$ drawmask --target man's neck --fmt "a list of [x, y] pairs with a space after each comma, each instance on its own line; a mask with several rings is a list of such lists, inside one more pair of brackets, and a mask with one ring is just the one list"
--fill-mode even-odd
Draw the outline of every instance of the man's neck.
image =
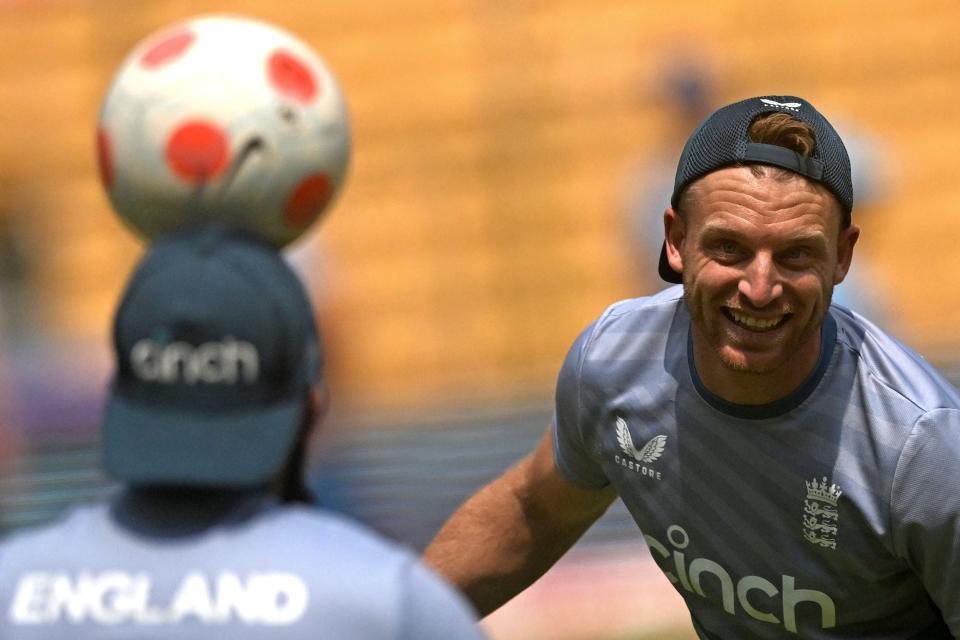
[[118, 523], [145, 536], [170, 538], [193, 535], [221, 523], [243, 521], [259, 512], [265, 504], [276, 501], [265, 487], [240, 490], [228, 490], [208, 488], [151, 486], [147, 487], [130, 487], [118, 494], [111, 505], [112, 514]]
[[796, 391], [813, 372], [818, 363], [822, 346], [820, 332], [816, 333], [808, 344], [798, 351], [795, 358], [789, 360], [775, 370], [762, 372], [739, 371], [724, 364], [714, 350], [702, 340], [698, 340], [696, 332], [693, 333], [693, 349], [696, 372], [705, 388], [718, 397], [733, 404], [744, 405], [763, 405], [773, 403], [786, 398]]

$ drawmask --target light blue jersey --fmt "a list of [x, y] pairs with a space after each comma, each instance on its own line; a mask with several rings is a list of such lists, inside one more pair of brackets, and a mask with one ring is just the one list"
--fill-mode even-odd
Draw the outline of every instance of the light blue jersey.
[[701, 638], [781, 638], [791, 634], [814, 638], [948, 638], [960, 632], [960, 393], [921, 358], [856, 314], [832, 306], [822, 329], [823, 349], [815, 372], [790, 396], [767, 406], [732, 405], [704, 389], [693, 366], [689, 315], [679, 286], [654, 296], [614, 304], [581, 335], [570, 352], [559, 376], [554, 434], [557, 465], [571, 482], [591, 489], [613, 484], [641, 529], [655, 560], [686, 602]]
[[409, 553], [341, 517], [306, 508], [275, 505], [261, 498], [240, 500], [223, 508], [212, 525], [201, 510], [211, 505], [196, 505], [193, 511], [175, 502], [146, 509], [125, 497], [114, 502], [76, 508], [62, 521], [40, 530], [18, 534], [0, 546], [0, 638], [7, 640], [84, 640], [150, 638], [177, 640], [244, 639], [419, 640], [476, 639], [482, 637], [464, 600]]

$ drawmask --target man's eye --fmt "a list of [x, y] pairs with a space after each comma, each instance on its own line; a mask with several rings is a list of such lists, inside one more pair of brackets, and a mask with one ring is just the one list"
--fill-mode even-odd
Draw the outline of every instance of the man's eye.
[[731, 241], [723, 241], [719, 243], [719, 249], [721, 253], [728, 254], [732, 255], [738, 253], [739, 247], [735, 242]]
[[788, 260], [795, 261], [804, 260], [809, 257], [811, 253], [810, 250], [804, 247], [797, 247], [789, 249], [785, 252], [784, 257]]
[[737, 242], [733, 240], [716, 240], [709, 251], [713, 258], [721, 263], [730, 264], [738, 262], [741, 260], [744, 253], [742, 246]]

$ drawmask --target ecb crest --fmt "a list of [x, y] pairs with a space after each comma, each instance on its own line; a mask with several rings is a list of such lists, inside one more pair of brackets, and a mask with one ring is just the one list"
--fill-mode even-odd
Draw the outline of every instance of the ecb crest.
[[823, 477], [821, 482], [814, 478], [812, 482], [806, 482], [806, 497], [804, 504], [802, 520], [803, 524], [803, 536], [808, 542], [827, 549], [836, 549], [838, 529], [839, 513], [837, 507], [837, 503], [842, 491], [838, 485], [828, 482], [827, 478]]

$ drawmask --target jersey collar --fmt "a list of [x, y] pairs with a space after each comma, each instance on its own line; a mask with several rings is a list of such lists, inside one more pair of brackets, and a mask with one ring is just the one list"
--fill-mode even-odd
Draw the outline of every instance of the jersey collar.
[[701, 398], [715, 409], [732, 417], [755, 420], [774, 418], [787, 413], [802, 404], [815, 389], [823, 377], [829, 365], [836, 342], [837, 324], [829, 310], [824, 319], [821, 330], [821, 349], [817, 364], [809, 376], [802, 382], [800, 386], [784, 398], [770, 403], [758, 405], [742, 405], [727, 401], [707, 389], [700, 378], [694, 362], [692, 336], [692, 327], [688, 328], [687, 337], [687, 357], [688, 367], [693, 384]]

